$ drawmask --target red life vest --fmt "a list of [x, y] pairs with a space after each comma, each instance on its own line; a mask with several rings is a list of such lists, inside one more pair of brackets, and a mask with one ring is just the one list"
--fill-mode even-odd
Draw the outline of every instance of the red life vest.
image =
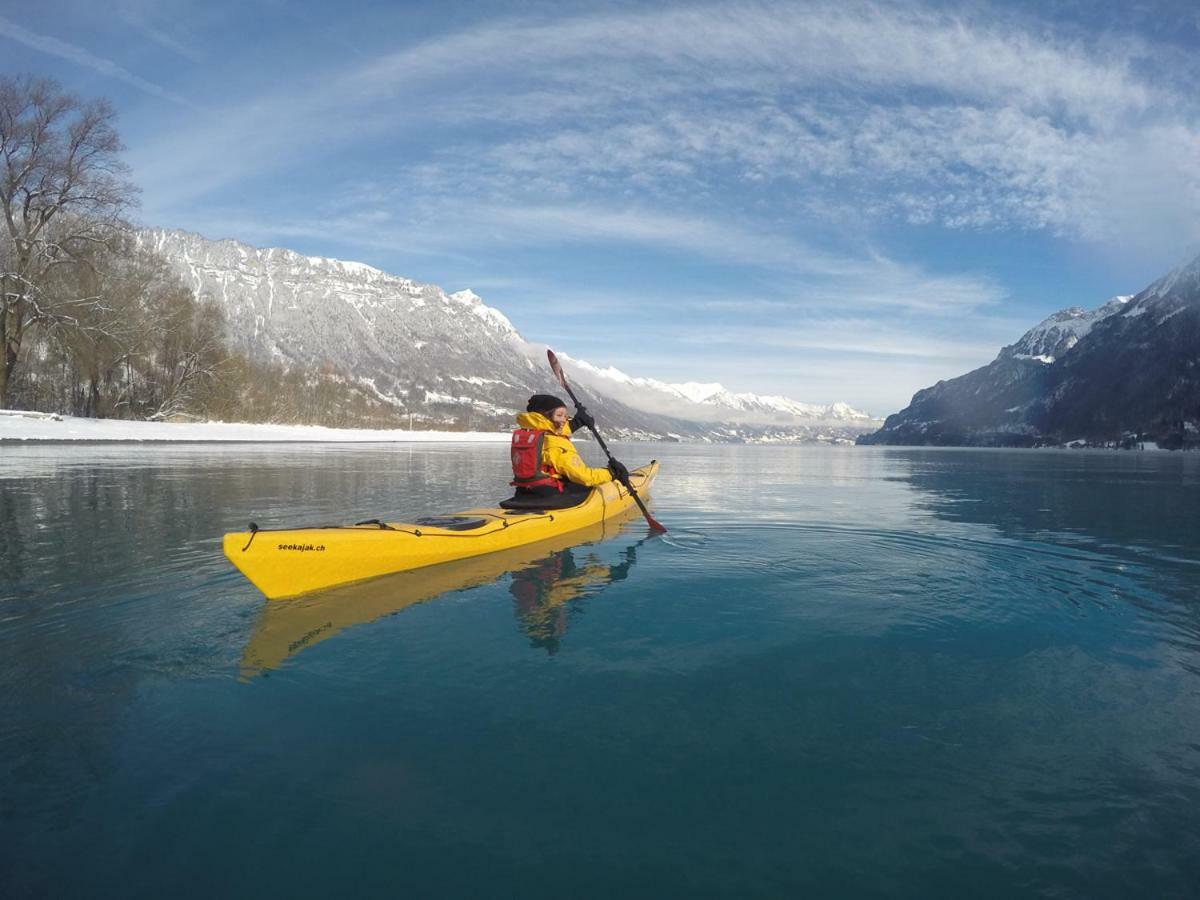
[[512, 431], [511, 458], [514, 476], [511, 485], [524, 488], [552, 486], [559, 491], [563, 490], [563, 483], [553, 467], [542, 462], [542, 449], [546, 432], [542, 430], [520, 428]]

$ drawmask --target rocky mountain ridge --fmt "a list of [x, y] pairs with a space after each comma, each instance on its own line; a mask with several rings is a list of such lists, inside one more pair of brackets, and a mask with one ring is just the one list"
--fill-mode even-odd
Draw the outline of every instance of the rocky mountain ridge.
[[[542, 346], [526, 342], [502, 313], [468, 290], [451, 293], [356, 262], [307, 256], [281, 248], [262, 249], [232, 240], [214, 241], [183, 231], [145, 229], [136, 234], [137, 243], [164, 259], [198, 297], [215, 299], [224, 311], [230, 345], [251, 357], [292, 366], [318, 367], [336, 373], [355, 389], [393, 408], [419, 427], [484, 430], [509, 428], [513, 413], [530, 394], [554, 389]], [[632, 377], [575, 360], [571, 371], [579, 380], [579, 390], [613, 437], [729, 441], [846, 441], [879, 424], [845, 404], [807, 404], [781, 397], [731, 393], [719, 385], [671, 384]]]
[[1073, 443], [1122, 444], [1151, 438], [1166, 446], [1190, 445], [1200, 430], [1200, 260], [1199, 256], [1132, 296], [1116, 296], [1090, 313], [1075, 307], [1053, 314], [1000, 353], [991, 364], [917, 392], [907, 408], [887, 418], [882, 428], [857, 440], [864, 444], [1030, 446]]

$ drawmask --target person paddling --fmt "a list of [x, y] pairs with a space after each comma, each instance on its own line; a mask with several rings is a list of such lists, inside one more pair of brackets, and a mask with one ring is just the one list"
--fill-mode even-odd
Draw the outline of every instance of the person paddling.
[[512, 434], [511, 455], [514, 477], [511, 483], [516, 489], [514, 498], [500, 505], [512, 508], [534, 506], [544, 509], [565, 508], [583, 502], [592, 487], [614, 480], [628, 479], [628, 469], [614, 459], [607, 468], [591, 468], [584, 463], [570, 440], [571, 433], [577, 428], [594, 426], [594, 421], [585, 408], [578, 405], [575, 417], [569, 420], [565, 402], [553, 395], [536, 394], [529, 398], [526, 410], [516, 416], [518, 427]]

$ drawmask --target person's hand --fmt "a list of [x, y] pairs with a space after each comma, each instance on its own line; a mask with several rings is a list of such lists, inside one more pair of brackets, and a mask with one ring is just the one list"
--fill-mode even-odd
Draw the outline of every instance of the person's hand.
[[613, 458], [608, 465], [608, 470], [616, 481], [624, 483], [628, 482], [629, 476], [629, 472], [626, 466]]
[[577, 406], [575, 415], [570, 424], [572, 431], [577, 431], [584, 427], [594, 428], [595, 420], [583, 405]]

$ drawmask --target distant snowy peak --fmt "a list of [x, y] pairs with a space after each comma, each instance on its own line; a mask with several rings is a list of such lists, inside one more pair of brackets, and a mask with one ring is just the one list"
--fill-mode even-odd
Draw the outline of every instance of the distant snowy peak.
[[843, 402], [839, 401], [831, 404], [827, 407], [828, 411], [827, 417], [849, 421], [859, 421], [873, 418], [869, 414], [854, 408]]
[[507, 317], [497, 309], [485, 305], [480, 297], [468, 289], [447, 295], [447, 300], [467, 307], [471, 313], [482, 320], [515, 337], [519, 337], [518, 332]]
[[824, 404], [805, 403], [781, 396], [730, 392], [719, 383], [703, 383], [697, 382], [669, 383], [650, 378], [633, 377], [613, 367], [603, 368], [560, 354], [571, 363], [573, 370], [580, 372], [593, 390], [616, 396], [630, 406], [649, 411], [667, 412], [684, 417], [701, 413], [710, 418], [764, 422], [793, 420], [814, 421], [833, 421], [846, 424], [869, 424], [876, 421], [868, 414], [855, 409], [843, 402]]
[[1031, 329], [1016, 343], [1002, 349], [1000, 358], [1026, 359], [1051, 364], [1068, 352], [1100, 322], [1122, 311], [1131, 299], [1131, 295], [1118, 295], [1096, 309], [1088, 312], [1081, 307], [1072, 307], [1055, 313]]
[[[823, 405], [803, 402], [777, 395], [759, 395], [747, 392], [733, 393], [718, 384], [710, 386], [716, 388], [694, 402], [698, 402], [723, 409], [745, 412], [779, 413], [809, 419], [835, 419], [839, 420], [870, 419], [869, 415], [856, 410], [842, 402]], [[668, 385], [674, 389], [686, 388], [688, 385]]]
[[729, 410], [748, 412], [780, 413], [807, 419], [831, 419], [845, 421], [872, 419], [868, 414], [855, 409], [842, 401], [824, 405], [803, 402], [779, 395], [760, 395], [748, 392], [732, 393], [718, 383], [700, 384], [692, 383], [662, 385], [666, 389], [674, 391], [694, 402]]

